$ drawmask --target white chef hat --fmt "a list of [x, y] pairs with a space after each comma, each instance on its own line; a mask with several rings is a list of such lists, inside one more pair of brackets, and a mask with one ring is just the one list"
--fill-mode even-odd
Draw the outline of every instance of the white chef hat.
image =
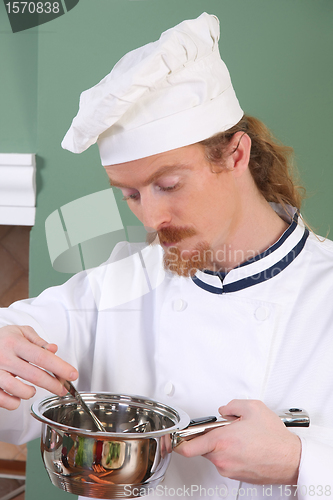
[[109, 165], [121, 163], [153, 155], [195, 143], [232, 127], [240, 120], [243, 114], [233, 88], [227, 67], [221, 59], [218, 48], [219, 32], [219, 22], [217, 17], [204, 13], [196, 19], [185, 21], [161, 34], [160, 39], [128, 53], [115, 65], [111, 72], [95, 86], [81, 94], [79, 110], [62, 142], [62, 147], [76, 153], [81, 153], [93, 144], [98, 143], [102, 164]]

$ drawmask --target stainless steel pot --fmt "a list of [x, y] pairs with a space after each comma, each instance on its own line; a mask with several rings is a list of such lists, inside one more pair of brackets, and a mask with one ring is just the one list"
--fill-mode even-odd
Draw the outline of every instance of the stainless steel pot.
[[[33, 404], [31, 411], [33, 416], [42, 423], [41, 449], [44, 465], [53, 484], [64, 490], [76, 494], [96, 498], [131, 498], [144, 495], [149, 488], [155, 488], [163, 478], [171, 457], [170, 451], [182, 441], [206, 432], [213, 428], [229, 425], [234, 420], [217, 419], [213, 417], [191, 421], [188, 415], [182, 411], [144, 397], [104, 393], [81, 393], [82, 397], [105, 427], [108, 432], [98, 432], [93, 421], [71, 394], [64, 397], [54, 396]], [[307, 413], [295, 408], [281, 413], [280, 417], [287, 426], [309, 426], [309, 418]]]

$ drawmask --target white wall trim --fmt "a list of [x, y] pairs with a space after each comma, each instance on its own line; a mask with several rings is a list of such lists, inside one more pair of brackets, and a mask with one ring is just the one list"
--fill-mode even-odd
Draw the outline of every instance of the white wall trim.
[[36, 200], [36, 167], [35, 154], [0, 154], [0, 225], [22, 225], [33, 226], [35, 222]]

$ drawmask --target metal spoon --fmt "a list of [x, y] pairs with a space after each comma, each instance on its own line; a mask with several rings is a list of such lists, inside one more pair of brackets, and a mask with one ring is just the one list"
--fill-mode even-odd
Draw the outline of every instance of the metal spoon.
[[[107, 431], [103, 425], [97, 417], [84, 401], [81, 396], [81, 394], [77, 391], [75, 387], [71, 382], [60, 377], [46, 370], [49, 374], [57, 378], [64, 386], [67, 390], [81, 405], [81, 406], [86, 413], [91, 417], [95, 424], [98, 430], [102, 432], [107, 432]], [[42, 348], [47, 350], [47, 346], [41, 346]]]
[[107, 432], [107, 431], [96, 415], [94, 413], [83, 400], [80, 393], [76, 390], [75, 386], [69, 381], [67, 380], [61, 379], [57, 377], [68, 391], [74, 398], [79, 401], [84, 411], [90, 415], [99, 431], [103, 432]]

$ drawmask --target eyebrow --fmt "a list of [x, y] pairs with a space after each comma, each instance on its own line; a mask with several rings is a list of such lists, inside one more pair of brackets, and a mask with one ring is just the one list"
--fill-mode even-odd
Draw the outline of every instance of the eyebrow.
[[[150, 176], [143, 182], [142, 186], [146, 186], [154, 182], [161, 177], [166, 174], [168, 174], [178, 170], [190, 170], [191, 168], [190, 166], [182, 164], [177, 164], [179, 165], [174, 165], [166, 166], [162, 167]], [[111, 187], [126, 188], [132, 187], [112, 179], [109, 176], [109, 182], [111, 186]]]

